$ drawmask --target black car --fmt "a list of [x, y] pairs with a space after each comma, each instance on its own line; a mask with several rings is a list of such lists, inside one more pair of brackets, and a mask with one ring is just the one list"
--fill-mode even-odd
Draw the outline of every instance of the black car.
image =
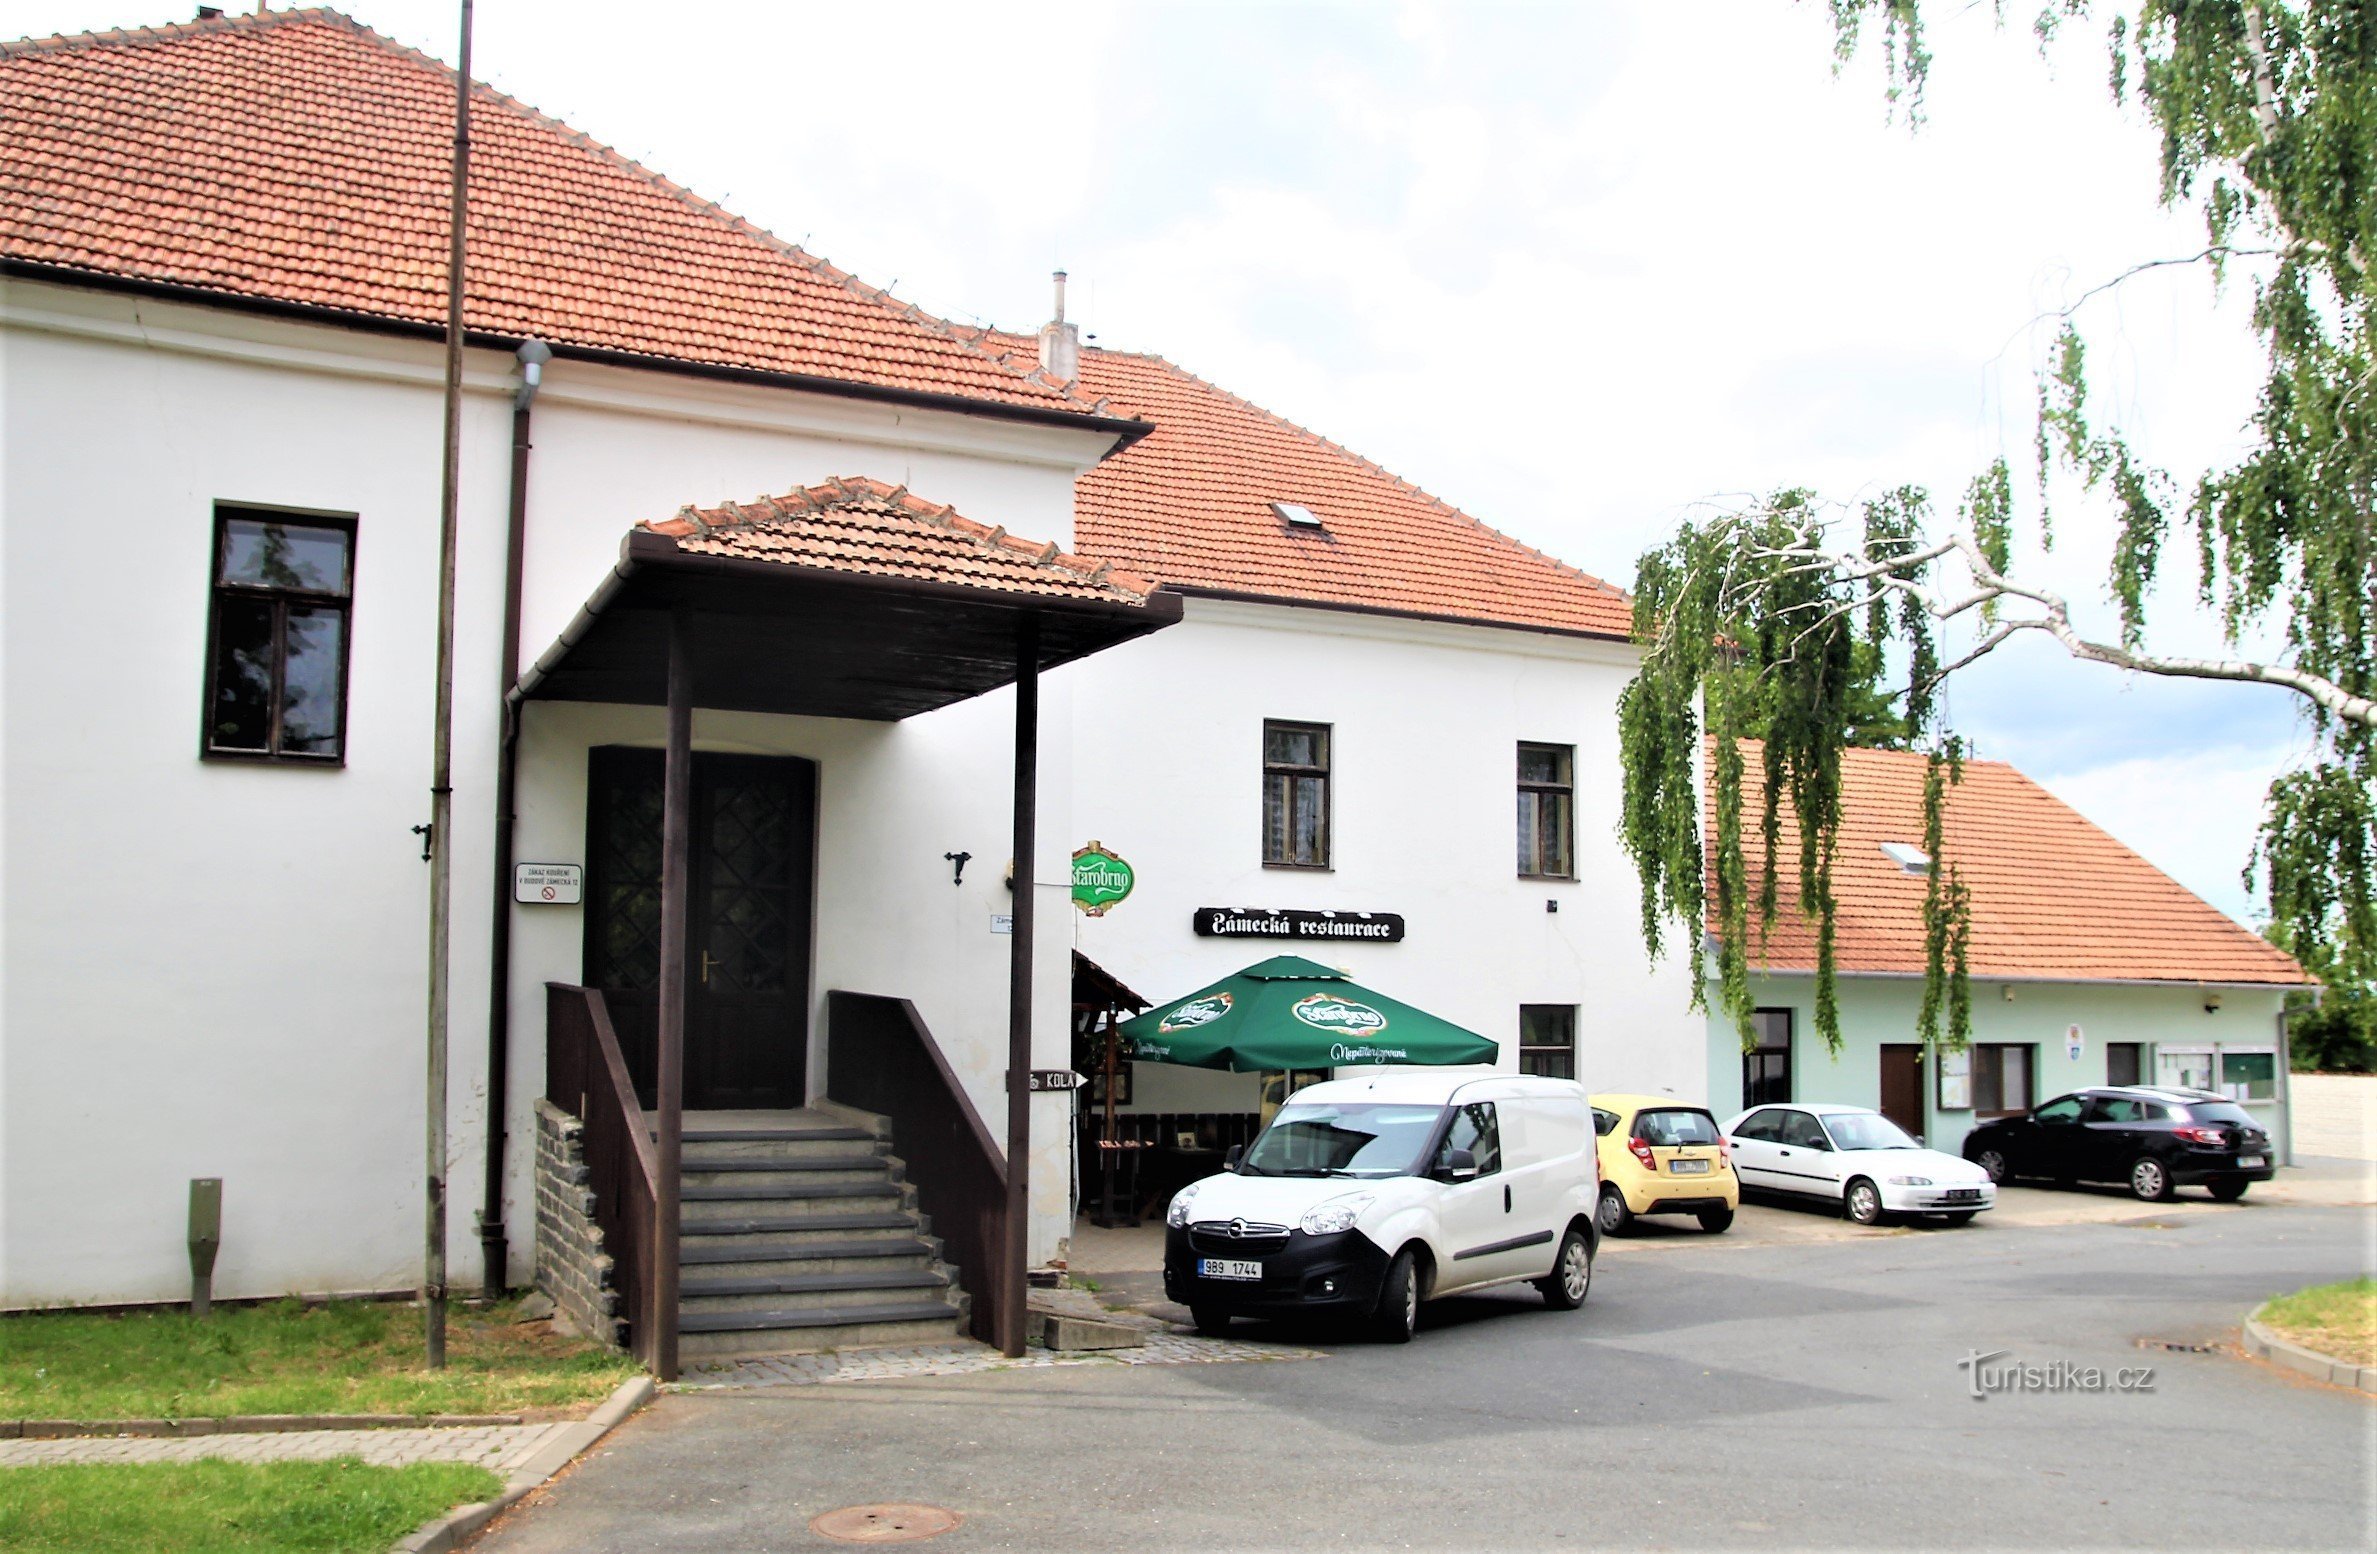
[[1961, 1152], [2001, 1184], [2020, 1177], [2042, 1178], [2063, 1186], [2078, 1182], [2125, 1182], [2138, 1198], [2167, 1201], [2178, 1186], [2201, 1185], [2220, 1201], [2240, 1200], [2250, 1183], [2274, 1177], [2270, 1140], [2261, 1125], [2239, 1104], [2204, 1090], [2126, 1085], [2091, 1089], [2055, 1098], [2028, 1113], [1985, 1122], [1966, 1135]]

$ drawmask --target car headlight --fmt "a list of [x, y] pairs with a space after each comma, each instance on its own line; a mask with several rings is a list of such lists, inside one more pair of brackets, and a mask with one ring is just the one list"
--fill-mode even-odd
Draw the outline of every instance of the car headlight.
[[1200, 1182], [1190, 1184], [1173, 1195], [1166, 1213], [1166, 1223], [1170, 1228], [1185, 1227], [1190, 1206], [1202, 1186]]
[[1374, 1194], [1357, 1193], [1330, 1200], [1306, 1212], [1299, 1222], [1299, 1228], [1307, 1234], [1317, 1235], [1339, 1233], [1351, 1229], [1362, 1211], [1374, 1201]]
[[1907, 1175], [1905, 1176], [1895, 1176], [1888, 1179], [1891, 1185], [1904, 1186], [1929, 1186], [1934, 1185], [1932, 1177]]

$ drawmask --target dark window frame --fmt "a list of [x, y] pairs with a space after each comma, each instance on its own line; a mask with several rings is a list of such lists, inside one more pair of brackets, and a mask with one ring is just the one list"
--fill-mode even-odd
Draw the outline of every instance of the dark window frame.
[[[2106, 1084], [2121, 1086], [2135, 1086], [2144, 1083], [2146, 1068], [2146, 1044], [2141, 1042], [2110, 1042], [2105, 1045], [2107, 1075]], [[2127, 1053], [2130, 1071], [2128, 1078], [2117, 1077], [2115, 1059], [2116, 1053]]]
[[[1521, 807], [1534, 800], [1537, 808], [1536, 847], [1532, 856], [1518, 859], [1518, 878], [1569, 881], [1577, 879], [1575, 836], [1575, 745], [1520, 740], [1517, 744], [1517, 795]], [[1541, 810], [1547, 800], [1559, 799], [1559, 848], [1564, 867], [1555, 870], [1543, 867]], [[1557, 760], [1560, 778], [1552, 782], [1531, 780], [1524, 775], [1526, 757], [1530, 751], [1551, 753]], [[1519, 834], [1522, 842], [1527, 833], [1522, 827]]]
[[[1576, 1076], [1578, 1006], [1565, 1004], [1522, 1004], [1520, 1008], [1518, 1057], [1520, 1073], [1542, 1077], [1574, 1080]], [[1565, 1017], [1565, 1041], [1529, 1041], [1529, 1014], [1535, 1012], [1552, 1012]], [[1565, 1073], [1531, 1066], [1530, 1059], [1540, 1055], [1548, 1055], [1554, 1058], [1553, 1069], [1565, 1065]]]
[[[1976, 1121], [2028, 1114], [2034, 1108], [2038, 1077], [2037, 1045], [2032, 1043], [1976, 1043], [1972, 1045], [1971, 1096]], [[2023, 1096], [2017, 1104], [2008, 1104], [2005, 1095], [2003, 1054], [2009, 1050], [2021, 1050], [2025, 1054]]]
[[[1766, 1105], [1787, 1105], [1795, 1099], [1794, 1053], [1796, 1029], [1795, 1010], [1789, 1007], [1762, 1007], [1753, 1011], [1753, 1025], [1761, 1025], [1760, 1016], [1779, 1016], [1782, 1027], [1781, 1044], [1771, 1044], [1764, 1039], [1764, 1029], [1758, 1030], [1758, 1043], [1743, 1052], [1742, 1091], [1741, 1101], [1745, 1108]], [[1779, 1054], [1781, 1095], [1753, 1093], [1753, 1065], [1761, 1066]]]
[[[257, 763], [336, 770], [346, 765], [350, 719], [350, 679], [359, 552], [359, 515], [250, 502], [217, 501], [213, 504], [199, 753], [201, 760]], [[266, 600], [272, 602], [275, 655], [272, 706], [264, 749], [218, 746], [213, 738], [220, 678], [222, 613], [226, 600]], [[287, 616], [291, 607], [339, 611], [341, 622], [337, 685], [336, 755], [282, 749], [284, 708], [281, 693], [285, 675]], [[225, 581], [224, 572], [231, 523], [256, 520], [340, 531], [346, 539], [344, 592], [263, 586]]]
[[[1324, 872], [1334, 869], [1334, 725], [1302, 720], [1265, 718], [1262, 727], [1262, 777], [1261, 836], [1262, 867]], [[1286, 850], [1293, 849], [1293, 818], [1292, 783], [1297, 780], [1317, 780], [1320, 797], [1318, 861], [1272, 856], [1274, 798], [1277, 794], [1285, 808], [1285, 823], [1277, 829]], [[1271, 735], [1276, 730], [1317, 736], [1320, 760], [1316, 765], [1272, 761]]]

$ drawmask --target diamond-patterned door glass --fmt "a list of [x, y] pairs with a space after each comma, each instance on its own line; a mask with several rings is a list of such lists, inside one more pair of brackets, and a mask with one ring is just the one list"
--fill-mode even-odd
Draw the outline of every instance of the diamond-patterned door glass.
[[723, 779], [710, 786], [706, 938], [708, 987], [713, 992], [778, 992], [786, 989], [794, 817], [791, 792], [783, 781], [757, 778], [746, 780]]
[[597, 790], [605, 807], [599, 828], [604, 850], [598, 873], [603, 882], [600, 985], [612, 989], [648, 990], [658, 986], [660, 933], [661, 842], [663, 795], [660, 782], [626, 779], [602, 785]]

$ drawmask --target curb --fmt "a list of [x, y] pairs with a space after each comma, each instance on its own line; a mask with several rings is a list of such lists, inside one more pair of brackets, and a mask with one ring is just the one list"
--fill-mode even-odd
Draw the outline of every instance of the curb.
[[651, 1401], [658, 1389], [649, 1375], [628, 1379], [585, 1420], [567, 1425], [513, 1473], [502, 1493], [492, 1500], [457, 1507], [416, 1530], [394, 1546], [393, 1554], [448, 1554], [585, 1452], [618, 1425]]
[[2245, 1352], [2323, 1382], [2377, 1395], [2377, 1366], [2359, 1366], [2275, 1337], [2257, 1321], [2266, 1304], [2249, 1315], [2243, 1325], [2242, 1346]]

